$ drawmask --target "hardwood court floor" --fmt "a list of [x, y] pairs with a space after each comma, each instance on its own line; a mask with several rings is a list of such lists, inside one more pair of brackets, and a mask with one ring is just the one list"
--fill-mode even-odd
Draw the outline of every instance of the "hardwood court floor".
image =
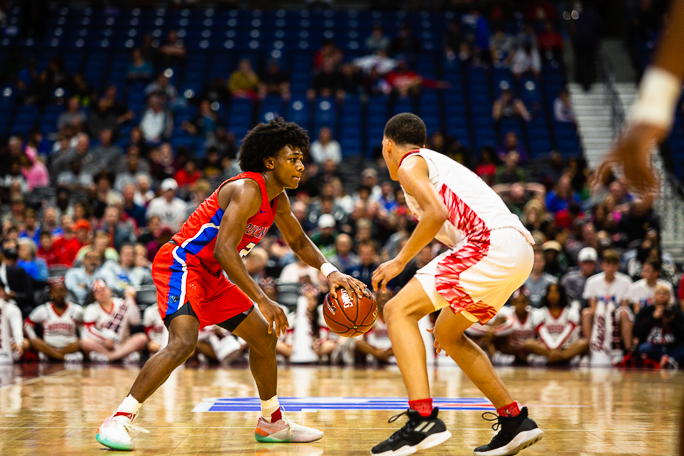
[[[543, 440], [521, 455], [675, 455], [679, 407], [682, 402], [684, 373], [667, 371], [567, 370], [508, 368], [499, 371], [516, 398], [530, 407], [531, 415], [545, 432]], [[326, 432], [324, 439], [316, 443], [291, 445], [257, 444], [252, 437], [258, 412], [192, 412], [193, 408], [207, 408], [205, 398], [245, 398], [257, 396], [248, 368], [215, 369], [180, 368], [143, 407], [136, 424], [152, 432], [137, 435], [135, 455], [249, 455], [270, 456], [367, 455], [371, 447], [387, 437], [404, 422], [403, 418], [390, 425], [386, 419], [399, 412], [384, 410], [321, 410], [288, 413], [300, 423], [320, 428]], [[97, 427], [125, 396], [139, 369], [116, 367], [81, 367], [64, 370], [59, 366], [34, 366], [29, 368], [0, 366], [0, 436], [0, 455], [108, 455], [94, 438]], [[397, 367], [364, 370], [323, 367], [280, 367], [280, 397], [401, 397], [405, 392]], [[474, 447], [489, 441], [493, 433], [479, 411], [454, 410], [440, 413], [453, 436], [446, 444], [418, 454], [429, 455], [471, 455]], [[458, 368], [441, 368], [430, 372], [434, 396], [448, 398], [482, 398], [480, 394]]]

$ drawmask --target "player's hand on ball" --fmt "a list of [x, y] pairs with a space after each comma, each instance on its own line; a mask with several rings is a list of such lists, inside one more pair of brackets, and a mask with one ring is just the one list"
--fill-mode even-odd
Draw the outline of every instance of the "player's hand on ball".
[[642, 123], [629, 126], [627, 130], [613, 147], [599, 169], [596, 178], [597, 183], [606, 184], [610, 177], [613, 165], [618, 164], [623, 167], [625, 177], [631, 186], [640, 193], [645, 193], [656, 189], [658, 180], [651, 166], [651, 158], [654, 147], [665, 138], [667, 132], [663, 127]]
[[337, 295], [336, 290], [339, 288], [344, 288], [351, 297], [353, 293], [359, 296], [363, 296], [363, 292], [367, 288], [364, 283], [348, 275], [338, 272], [333, 272], [328, 276], [328, 280], [330, 288], [330, 296], [337, 304]]
[[402, 272], [406, 265], [395, 258], [380, 265], [373, 274], [372, 279], [373, 287], [375, 291], [381, 290], [384, 294], [386, 291], [386, 284]]
[[275, 302], [270, 300], [269, 300], [259, 304], [259, 309], [268, 323], [268, 333], [272, 334], [275, 325], [275, 331], [276, 337], [280, 337], [281, 334], [284, 335], [289, 327], [286, 315], [282, 307]]

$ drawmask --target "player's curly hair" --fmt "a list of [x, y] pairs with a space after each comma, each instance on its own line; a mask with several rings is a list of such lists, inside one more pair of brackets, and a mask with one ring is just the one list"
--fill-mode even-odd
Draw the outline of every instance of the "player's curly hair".
[[414, 114], [410, 113], [400, 113], [391, 118], [387, 123], [384, 130], [384, 136], [399, 145], [409, 145], [421, 147], [425, 146], [427, 134], [425, 125], [421, 118]]
[[285, 147], [299, 148], [303, 153], [309, 146], [309, 138], [306, 131], [295, 123], [286, 121], [281, 117], [277, 116], [267, 123], [261, 123], [248, 132], [242, 141], [238, 157], [240, 167], [243, 171], [260, 172], [265, 171], [264, 158], [274, 157]]

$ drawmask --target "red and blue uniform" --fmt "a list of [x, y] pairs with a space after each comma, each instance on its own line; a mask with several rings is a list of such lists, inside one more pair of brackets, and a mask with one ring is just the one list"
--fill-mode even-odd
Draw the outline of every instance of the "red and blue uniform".
[[178, 233], [173, 236], [172, 241], [163, 245], [155, 257], [152, 268], [152, 274], [157, 290], [159, 307], [162, 318], [175, 313], [189, 301], [200, 322], [200, 327], [221, 323], [250, 309], [253, 305], [252, 300], [225, 276], [220, 265], [213, 255], [218, 232], [224, 213], [218, 202], [219, 191], [226, 183], [241, 179], [252, 179], [258, 183], [261, 193], [261, 205], [258, 212], [248, 220], [243, 237], [237, 248], [242, 258], [264, 237], [274, 220], [277, 208], [277, 198], [270, 204], [264, 180], [261, 174], [248, 171], [226, 181], [191, 214]]

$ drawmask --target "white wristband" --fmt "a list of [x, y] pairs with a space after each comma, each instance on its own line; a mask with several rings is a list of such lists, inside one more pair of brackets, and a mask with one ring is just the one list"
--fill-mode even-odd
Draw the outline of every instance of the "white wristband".
[[637, 100], [632, 107], [629, 120], [630, 124], [644, 123], [659, 126], [669, 131], [673, 124], [675, 111], [675, 106], [679, 98], [682, 86], [681, 81], [673, 74], [663, 69], [657, 67], [651, 66], [646, 71], [641, 81]]
[[320, 268], [320, 272], [324, 274], [327, 278], [331, 273], [335, 272], [339, 272], [339, 271], [335, 266], [330, 263], [323, 263]]

